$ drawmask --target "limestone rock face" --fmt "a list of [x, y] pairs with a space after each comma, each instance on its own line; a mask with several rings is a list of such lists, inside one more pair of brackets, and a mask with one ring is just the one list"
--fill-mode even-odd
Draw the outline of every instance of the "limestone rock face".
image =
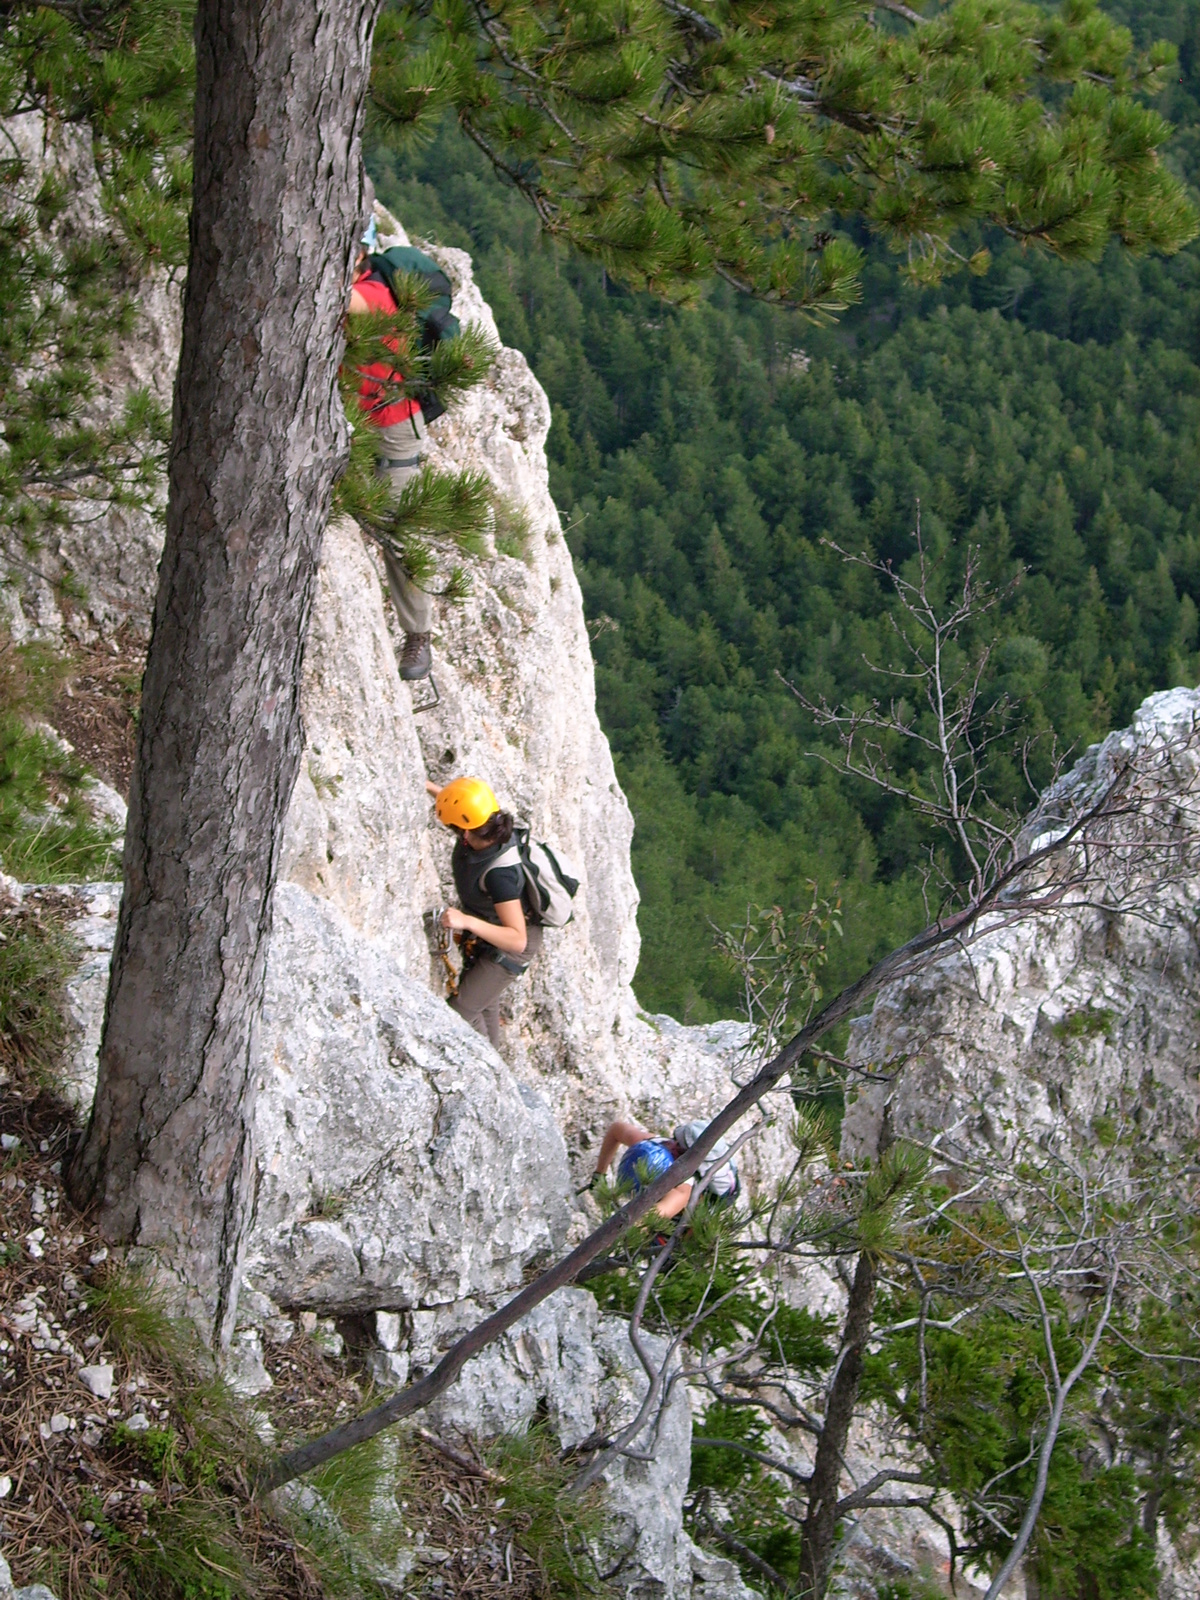
[[[434, 646], [440, 705], [414, 716], [412, 691], [398, 676], [393, 648], [399, 643], [377, 553], [350, 523], [334, 523], [327, 532], [305, 666], [302, 703], [307, 742], [290, 810], [281, 876], [336, 906], [356, 933], [387, 947], [399, 970], [443, 993], [444, 965], [428, 949], [422, 918], [455, 898], [449, 868], [451, 837], [434, 820], [424, 783], [471, 771], [489, 780], [504, 804], [577, 863], [584, 879], [570, 927], [548, 931], [542, 956], [506, 996], [503, 1054], [516, 1074], [544, 1095], [566, 1140], [577, 1184], [586, 1176], [602, 1129], [615, 1114], [632, 1115], [658, 1131], [717, 1110], [731, 1094], [730, 1065], [746, 1041], [737, 1027], [691, 1028], [641, 1014], [631, 985], [638, 959], [637, 900], [629, 853], [633, 825], [595, 709], [594, 674], [579, 588], [550, 491], [544, 445], [550, 422], [549, 403], [521, 353], [504, 348], [463, 252], [432, 247], [453, 282], [455, 314], [484, 328], [499, 350], [489, 379], [431, 425], [430, 462], [484, 471], [496, 489], [502, 517], [526, 533], [520, 558], [499, 551], [472, 564], [473, 595], [463, 606], [440, 605]], [[91, 597], [88, 627], [148, 630], [161, 529], [115, 549], [104, 524], [68, 529], [71, 567]], [[170, 379], [177, 326], [158, 285], [146, 303], [146, 325], [115, 360], [109, 388]], [[749, 1181], [781, 1170], [788, 1157], [780, 1130], [770, 1129], [748, 1146], [740, 1161]], [[82, 163], [80, 228], [104, 223]], [[377, 207], [383, 243], [405, 240], [398, 222]]]
[[[573, 1214], [563, 1138], [542, 1095], [516, 1080], [501, 1059], [428, 989], [398, 966], [392, 948], [359, 933], [336, 907], [296, 884], [283, 884], [278, 893], [260, 1040], [261, 1074], [256, 1113], [259, 1187], [246, 1263], [247, 1284], [289, 1307], [343, 1312], [437, 1306], [475, 1296], [496, 1296], [519, 1285], [524, 1267], [561, 1247]], [[119, 898], [118, 884], [82, 885], [71, 929], [86, 953], [67, 993], [67, 1016], [73, 1030], [66, 1084], [81, 1109], [90, 1104]]]
[[[969, 949], [881, 992], [871, 1012], [852, 1029], [851, 1055], [861, 1063], [904, 1065], [891, 1085], [867, 1085], [846, 1115], [843, 1136], [849, 1150], [873, 1151], [886, 1115], [894, 1132], [925, 1138], [939, 1132], [965, 1151], [1004, 1150], [1065, 1123], [1084, 1141], [1106, 1136], [1104, 1123], [1136, 1118], [1140, 1138], [1177, 1150], [1200, 1127], [1200, 1049], [1195, 1024], [1200, 994], [1200, 952], [1195, 935], [1200, 883], [1190, 876], [1147, 880], [1138, 888], [1139, 913], [1116, 915], [1085, 904], [986, 934]], [[1149, 697], [1130, 726], [1091, 749], [1039, 809], [1031, 830], [1038, 831], [1059, 794], [1071, 789], [1098, 794], [1110, 781], [1119, 758], [1186, 778], [1197, 764], [1200, 690], [1177, 689]], [[1189, 808], [1179, 825], [1194, 833], [1199, 822]]]
[[[580, 592], [549, 486], [544, 444], [551, 418], [547, 399], [520, 352], [501, 348], [490, 378], [432, 424], [428, 458], [434, 465], [481, 470], [491, 479], [502, 506], [520, 511], [527, 531], [520, 558], [500, 552], [473, 564], [471, 600], [438, 608], [434, 671], [441, 702], [411, 719], [424, 764], [396, 774], [425, 813], [425, 836], [408, 857], [421, 863], [416, 905], [396, 910], [406, 921], [387, 936], [403, 944], [409, 961], [420, 912], [454, 901], [449, 865], [452, 838], [436, 824], [421, 789], [426, 776], [439, 785], [466, 771], [487, 778], [505, 806], [578, 864], [583, 877], [573, 922], [563, 930], [548, 930], [543, 953], [505, 999], [509, 1021], [502, 1052], [521, 1076], [538, 1083], [566, 1136], [576, 1182], [584, 1180], [604, 1126], [616, 1114], [634, 1115], [655, 1130], [715, 1112], [733, 1093], [729, 1068], [747, 1041], [736, 1025], [690, 1028], [642, 1014], [631, 986], [638, 959], [637, 896], [628, 853], [633, 825], [595, 709], [594, 673]], [[467, 254], [429, 245], [454, 285], [454, 310], [464, 324], [477, 323], [499, 347], [495, 323], [474, 282]], [[748, 1146], [741, 1165], [750, 1181], [781, 1171], [788, 1157], [781, 1130], [771, 1129]], [[403, 242], [406, 237], [393, 218], [377, 206], [383, 241]], [[401, 716], [395, 724], [396, 765], [408, 762], [409, 734]], [[376, 607], [375, 598], [345, 591], [345, 604]], [[354, 858], [358, 872], [371, 872], [373, 856], [364, 852]], [[335, 671], [348, 673], [351, 664], [340, 657]], [[388, 606], [394, 643], [401, 642]], [[402, 705], [412, 693], [399, 684]], [[437, 886], [424, 873], [431, 862]], [[329, 703], [329, 679], [320, 694]]]
[[[544, 446], [550, 409], [523, 356], [503, 349], [487, 382], [432, 426], [431, 461], [486, 471], [499, 498], [501, 546], [473, 565], [474, 594], [463, 606], [440, 606], [434, 648], [440, 704], [422, 713], [396, 670], [397, 637], [377, 554], [351, 523], [333, 523], [326, 535], [301, 692], [306, 744], [287, 822], [259, 1039], [256, 1209], [245, 1253], [245, 1291], [231, 1373], [247, 1395], [264, 1386], [263, 1345], [296, 1314], [375, 1316], [381, 1339], [370, 1369], [382, 1384], [427, 1367], [449, 1338], [521, 1282], [525, 1270], [587, 1227], [572, 1191], [590, 1170], [602, 1128], [613, 1115], [633, 1115], [657, 1131], [716, 1111], [734, 1092], [730, 1069], [748, 1042], [737, 1024], [692, 1028], [641, 1013], [632, 986], [639, 950], [630, 849], [633, 825], [596, 713], [593, 670], [579, 589], [549, 490]], [[544, 954], [508, 994], [506, 1035], [499, 1055], [445, 1006], [443, 964], [428, 946], [422, 918], [453, 899], [449, 835], [436, 824], [424, 785], [468, 771], [489, 779], [503, 803], [579, 864], [583, 881], [571, 926], [547, 933]], [[643, 1383], [622, 1324], [601, 1319], [591, 1295], [566, 1290], [475, 1364], [442, 1403], [445, 1418], [484, 1428], [527, 1422], [541, 1400], [565, 1445], [633, 1412]], [[682, 1384], [663, 1417], [653, 1463], [623, 1462], [609, 1474], [614, 1538], [628, 1554], [621, 1581], [631, 1595], [746, 1600], [734, 1566], [697, 1550], [682, 1530], [691, 1417]], [[72, 568], [90, 594], [84, 627], [149, 627], [158, 531], [115, 551], [108, 533], [69, 529]], [[82, 1106], [92, 1093], [119, 887], [86, 886], [76, 927], [87, 954], [70, 988], [72, 1084]], [[788, 1163], [783, 1127], [770, 1125], [746, 1147], [740, 1163], [751, 1186]], [[438, 251], [454, 283], [456, 314], [496, 332], [461, 252]], [[127, 378], [143, 380], [160, 357], [148, 337]], [[154, 338], [171, 336], [165, 312]]]
[[292, 883], [278, 890], [263, 1019], [262, 1073], [255, 1130], [260, 1176], [255, 1225], [246, 1263], [247, 1281], [289, 1307], [345, 1310], [422, 1307], [500, 1292], [519, 1284], [523, 1267], [560, 1246], [570, 1216], [564, 1143], [542, 1096], [517, 1082], [495, 1054], [421, 982], [399, 971], [388, 948], [361, 937], [331, 905]]
[[282, 876], [336, 906], [362, 934], [386, 940], [401, 968], [428, 981], [428, 955], [421, 919], [423, 909], [437, 899], [439, 886], [432, 866], [423, 765], [406, 687], [401, 683], [385, 621], [380, 586], [357, 526], [343, 521], [331, 524], [326, 535], [304, 668], [302, 699], [306, 744], [288, 818]]

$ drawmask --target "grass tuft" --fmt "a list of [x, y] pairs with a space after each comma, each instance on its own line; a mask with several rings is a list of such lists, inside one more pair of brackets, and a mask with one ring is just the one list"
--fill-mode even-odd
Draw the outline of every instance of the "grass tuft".
[[1071, 1013], [1054, 1025], [1051, 1031], [1055, 1037], [1064, 1042], [1068, 1040], [1099, 1037], [1110, 1038], [1114, 1020], [1114, 1012], [1109, 1008], [1101, 1008], [1089, 1006]]
[[146, 1533], [134, 1543], [130, 1543], [121, 1551], [122, 1581], [131, 1600], [255, 1600], [263, 1591], [237, 1543], [237, 1530], [224, 1511], [203, 1500], [187, 1500], [150, 1517]]
[[51, 705], [55, 691], [69, 670], [69, 664], [42, 645], [15, 646], [7, 635], [0, 635], [0, 865], [6, 873], [26, 883], [55, 883], [116, 876], [112, 834], [96, 823], [85, 801], [87, 774], [83, 766], [48, 730], [34, 725]]
[[127, 1267], [108, 1271], [86, 1291], [86, 1303], [89, 1310], [105, 1320], [110, 1343], [126, 1357], [155, 1357], [165, 1359], [174, 1367], [184, 1367], [188, 1346], [180, 1323], [170, 1317], [153, 1287], [143, 1275]]
[[531, 546], [534, 535], [534, 530], [527, 508], [511, 497], [496, 492], [492, 501], [494, 521], [493, 531], [496, 550], [502, 554], [528, 563], [531, 558]]
[[311, 1474], [308, 1481], [335, 1514], [346, 1532], [351, 1535], [365, 1532], [369, 1528], [372, 1502], [378, 1493], [385, 1468], [381, 1439], [368, 1440], [332, 1459]]
[[10, 1070], [19, 1068], [42, 1087], [49, 1087], [67, 1034], [62, 1007], [64, 986], [79, 962], [78, 948], [60, 919], [52, 912], [33, 901], [10, 909], [0, 919], [0, 1065]]

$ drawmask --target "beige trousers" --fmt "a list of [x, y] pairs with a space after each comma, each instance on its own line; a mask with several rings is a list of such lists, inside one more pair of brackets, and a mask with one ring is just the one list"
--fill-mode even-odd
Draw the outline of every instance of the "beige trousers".
[[[388, 477], [394, 490], [399, 492], [420, 468], [423, 444], [428, 433], [419, 410], [411, 418], [378, 431], [378, 475]], [[398, 560], [385, 547], [383, 554], [389, 589], [400, 627], [407, 634], [423, 634], [432, 632], [433, 599], [414, 583]]]
[[[518, 978], [485, 955], [463, 975], [457, 995], [449, 1004], [479, 1033], [489, 1039], [493, 1046], [498, 1048], [500, 1043], [500, 999], [503, 993]], [[530, 922], [527, 926], [527, 944], [521, 960], [532, 961], [542, 947], [543, 928]]]

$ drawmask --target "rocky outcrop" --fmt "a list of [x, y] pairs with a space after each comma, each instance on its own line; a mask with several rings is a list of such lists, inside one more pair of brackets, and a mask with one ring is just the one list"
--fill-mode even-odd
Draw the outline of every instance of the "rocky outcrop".
[[[452, 898], [449, 835], [434, 822], [424, 783], [472, 770], [488, 778], [504, 802], [582, 866], [583, 884], [571, 926], [548, 933], [544, 952], [522, 983], [514, 985], [502, 1053], [514, 1075], [495, 1110], [520, 1125], [527, 1112], [515, 1083], [551, 1108], [579, 1183], [606, 1121], [621, 1112], [661, 1128], [714, 1111], [731, 1093], [730, 1067], [746, 1040], [733, 1023], [693, 1029], [640, 1013], [632, 986], [639, 948], [629, 847], [633, 826], [595, 710], [594, 679], [580, 593], [549, 489], [544, 444], [550, 418], [545, 396], [520, 353], [504, 349], [462, 252], [441, 251], [461, 320], [480, 324], [499, 348], [490, 378], [432, 426], [431, 461], [485, 471], [502, 503], [518, 510], [528, 533], [521, 558], [496, 552], [473, 564], [473, 595], [464, 605], [440, 607], [436, 672], [442, 700], [434, 710], [414, 715], [412, 693], [396, 672], [394, 625], [377, 555], [352, 523], [334, 522], [327, 532], [304, 672], [305, 751], [289, 814], [282, 878], [311, 898], [281, 895], [280, 950], [289, 949], [296, 930], [282, 907], [305, 905], [312, 937], [303, 958], [342, 964], [329, 978], [336, 991], [348, 971], [390, 972], [388, 1005], [421, 1008], [444, 989], [445, 970], [428, 946], [422, 919]], [[369, 1239], [371, 1199], [354, 1120], [315, 1119], [303, 1158], [285, 1155], [299, 1080], [318, 1106], [340, 1102], [347, 1061], [333, 998], [296, 987], [275, 992], [263, 1033], [261, 1196], [250, 1260], [286, 1300], [285, 1276], [310, 1254], [297, 1241], [322, 1236], [312, 1216], [331, 1192], [363, 1197], [364, 1215], [342, 1229]], [[394, 1084], [368, 1074], [354, 1080], [363, 1126], [388, 1129], [395, 1119]], [[742, 1166], [750, 1179], [779, 1169], [786, 1157], [783, 1135], [771, 1128], [747, 1147]], [[374, 1281], [380, 1309], [422, 1298], [414, 1280], [404, 1292], [384, 1274], [379, 1280], [355, 1278], [352, 1302], [366, 1306]], [[92, 957], [87, 968], [95, 1005], [80, 1007], [81, 1063], [98, 1033], [103, 964]], [[297, 1301], [335, 1311], [351, 1278], [331, 1271], [323, 1303], [306, 1266], [297, 1280]], [[564, 1176], [530, 1237], [560, 1237], [571, 1190]], [[452, 1054], [469, 1047], [492, 1075], [502, 1070], [485, 1044], [461, 1042], [457, 1018], [437, 1009]], [[91, 595], [111, 566], [106, 545], [78, 573]], [[148, 565], [131, 597], [131, 615], [150, 604], [152, 572]], [[339, 935], [315, 934], [320, 904], [338, 914]], [[413, 1025], [429, 1038], [430, 1018], [412, 1011]], [[512, 1257], [513, 1271], [530, 1258], [524, 1246]], [[288, 963], [279, 955], [270, 970], [280, 976]], [[385, 236], [398, 225], [381, 212]]]
[[[395, 1384], [432, 1363], [450, 1338], [588, 1225], [575, 1193], [606, 1122], [620, 1112], [661, 1128], [715, 1111], [732, 1093], [731, 1067], [747, 1041], [737, 1024], [692, 1028], [641, 1014], [632, 987], [639, 949], [629, 849], [633, 826], [596, 713], [592, 664], [578, 586], [549, 490], [544, 448], [550, 407], [521, 355], [501, 348], [489, 380], [432, 427], [434, 462], [482, 469], [526, 537], [519, 556], [495, 550], [474, 565], [472, 598], [441, 609], [435, 643], [440, 704], [421, 714], [396, 669], [394, 626], [377, 555], [352, 523], [336, 522], [327, 531], [303, 679], [305, 750], [290, 810], [259, 1037], [256, 1206], [246, 1250], [243, 1312], [229, 1371], [238, 1389], [252, 1395], [270, 1382], [261, 1359], [264, 1338], [283, 1337], [298, 1315], [367, 1318], [377, 1335], [368, 1363], [378, 1382]], [[427, 943], [424, 918], [451, 898], [448, 835], [435, 824], [424, 785], [466, 770], [486, 776], [506, 804], [581, 865], [583, 882], [572, 925], [547, 935], [544, 955], [514, 989], [500, 1055], [444, 1005], [444, 965]], [[442, 1404], [445, 1417], [479, 1429], [522, 1424], [541, 1406], [568, 1446], [635, 1408], [641, 1377], [620, 1322], [602, 1318], [588, 1293], [566, 1290], [475, 1364]], [[681, 1528], [691, 1437], [686, 1389], [680, 1384], [660, 1422], [653, 1462], [626, 1461], [609, 1474], [613, 1535], [626, 1591], [671, 1600], [696, 1592], [738, 1600], [745, 1592], [732, 1564], [700, 1553]], [[69, 991], [72, 1090], [82, 1107], [91, 1095], [118, 897], [115, 884], [83, 887], [76, 928], [86, 955]], [[144, 630], [152, 601], [157, 544], [133, 539], [119, 562], [106, 533], [89, 546], [81, 531], [70, 560], [89, 597], [73, 631]], [[461, 252], [443, 251], [460, 318], [497, 332]], [[770, 1125], [747, 1147], [742, 1167], [752, 1184], [787, 1160], [784, 1134]], [[67, 623], [43, 618], [50, 591], [44, 585], [22, 611], [24, 630], [53, 634]]]
[[[640, 1012], [633, 987], [639, 947], [629, 850], [633, 826], [595, 710], [593, 671], [578, 585], [549, 490], [544, 448], [550, 409], [522, 356], [502, 348], [490, 378], [431, 428], [433, 462], [485, 471], [501, 503], [520, 510], [525, 538], [474, 563], [472, 598], [440, 609], [435, 640], [439, 704], [422, 712], [396, 670], [397, 639], [377, 552], [345, 521], [328, 528], [303, 676], [304, 755], [290, 810], [260, 1036], [256, 1209], [245, 1258], [246, 1293], [230, 1374], [247, 1395], [271, 1382], [260, 1360], [264, 1339], [289, 1337], [295, 1316], [354, 1317], [375, 1333], [367, 1367], [384, 1388], [430, 1368], [454, 1337], [588, 1224], [576, 1194], [605, 1122], [623, 1112], [658, 1128], [712, 1112], [733, 1093], [731, 1073], [749, 1041], [736, 1023], [693, 1028]], [[870, 1084], [847, 1110], [846, 1147], [874, 1151], [882, 1129], [1002, 1150], [1066, 1118], [1081, 1137], [1105, 1137], [1108, 1124], [1135, 1117], [1145, 1136], [1174, 1146], [1195, 1133], [1200, 1104], [1194, 1022], [1200, 1000], [1196, 882], [1160, 885], [1152, 916], [1115, 918], [1083, 904], [1053, 919], [1000, 929], [883, 995], [851, 1032], [854, 1060], [899, 1068], [890, 1084]], [[425, 917], [451, 898], [448, 836], [434, 822], [424, 785], [469, 770], [486, 777], [509, 807], [583, 867], [576, 920], [547, 937], [544, 953], [510, 995], [499, 1055], [444, 1006], [444, 965], [426, 942]], [[566, 1449], [635, 1411], [644, 1381], [622, 1325], [575, 1289], [560, 1292], [474, 1362], [436, 1408], [435, 1424], [489, 1433], [545, 1416]], [[664, 1600], [745, 1600], [732, 1564], [698, 1552], [681, 1526], [692, 1426], [685, 1385], [677, 1384], [658, 1428], [652, 1461], [622, 1461], [607, 1474], [614, 1558], [626, 1593]], [[61, 550], [88, 591], [87, 608], [64, 620], [44, 585], [24, 589], [19, 628], [47, 634], [145, 628], [158, 546], [143, 528], [118, 554], [106, 523], [99, 536], [68, 530]], [[848, 1539], [842, 1593], [864, 1595], [944, 1568], [941, 1536], [913, 1512], [866, 1516]], [[75, 1040], [70, 1076], [81, 1106], [90, 1096], [117, 901], [116, 885], [82, 888], [76, 929], [86, 953], [68, 995]], [[1200, 693], [1154, 696], [1128, 730], [1085, 757], [1071, 782], [1095, 785], [1120, 753], [1175, 742], [1200, 719]], [[455, 285], [456, 312], [497, 335], [462, 252], [436, 251]], [[741, 1158], [751, 1186], [781, 1171], [789, 1158], [781, 1129], [765, 1127]], [[885, 1451], [868, 1424], [854, 1437], [850, 1466], [867, 1477]], [[126, 375], [147, 377], [159, 356], [132, 354]], [[1177, 1562], [1171, 1595], [1193, 1593]], [[805, 1296], [839, 1299], [832, 1280]]]
[[[376, 1337], [368, 1368], [382, 1387], [431, 1367], [455, 1336], [587, 1224], [576, 1195], [605, 1122], [620, 1112], [660, 1128], [714, 1111], [733, 1091], [731, 1072], [749, 1041], [736, 1023], [694, 1028], [640, 1012], [633, 987], [639, 949], [630, 849], [633, 826], [595, 710], [593, 670], [579, 589], [549, 490], [544, 450], [550, 410], [522, 355], [502, 348], [489, 379], [431, 427], [433, 462], [483, 470], [526, 534], [474, 563], [472, 598], [440, 610], [435, 641], [440, 703], [422, 713], [396, 671], [396, 634], [377, 553], [351, 523], [334, 522], [326, 536], [304, 673], [305, 752], [291, 806], [267, 977], [256, 1123], [258, 1185], [233, 1377], [247, 1395], [271, 1382], [260, 1360], [263, 1339], [290, 1337], [294, 1313], [364, 1318]], [[856, 1152], [876, 1149], [882, 1128], [1002, 1149], [1065, 1116], [1084, 1138], [1135, 1114], [1145, 1135], [1174, 1144], [1195, 1133], [1198, 1110], [1196, 885], [1164, 889], [1157, 917], [1115, 920], [1084, 905], [1053, 920], [1004, 928], [882, 995], [851, 1033], [854, 1060], [904, 1067], [889, 1085], [871, 1084], [848, 1110], [844, 1138]], [[577, 914], [510, 994], [499, 1055], [444, 1006], [444, 966], [427, 944], [423, 919], [451, 897], [448, 836], [434, 824], [424, 785], [467, 770], [487, 777], [505, 803], [583, 867]], [[635, 1411], [644, 1381], [621, 1322], [601, 1316], [590, 1294], [563, 1290], [474, 1362], [436, 1409], [438, 1425], [492, 1432], [545, 1415], [567, 1448]], [[652, 1461], [623, 1461], [608, 1474], [614, 1557], [627, 1593], [664, 1600], [744, 1600], [734, 1567], [698, 1551], [681, 1528], [691, 1437], [686, 1387], [677, 1385], [659, 1424]], [[152, 520], [117, 513], [64, 531], [46, 557], [48, 578], [70, 568], [88, 595], [69, 615], [57, 609], [51, 585], [27, 577], [5, 595], [18, 637], [147, 631], [160, 535]], [[91, 1095], [119, 888], [105, 883], [78, 889], [82, 965], [68, 988], [72, 1089], [82, 1107]], [[928, 1525], [903, 1512], [864, 1519], [848, 1542], [847, 1595], [938, 1570], [945, 1554]], [[105, 380], [110, 401], [135, 381], [170, 386], [178, 288], [164, 279], [147, 294], [142, 326]], [[1116, 750], [1174, 737], [1200, 715], [1200, 694], [1182, 691], [1148, 701], [1131, 730], [1085, 758], [1075, 781], [1092, 783]], [[461, 319], [497, 333], [462, 252], [440, 250]], [[782, 1130], [767, 1126], [741, 1157], [752, 1188], [789, 1161]], [[882, 1448], [866, 1428], [854, 1441], [851, 1465], [866, 1477]], [[99, 226], [99, 197], [82, 181], [72, 227]], [[88, 171], [88, 152], [50, 143], [39, 158]]]
[[[1177, 689], [1149, 697], [1130, 725], [1091, 749], [1037, 807], [1024, 840], [1032, 848], [1060, 826], [1067, 803], [1077, 811], [1100, 798], [1124, 765], [1138, 775], [1127, 798], [1126, 850], [1097, 855], [1097, 877], [1051, 914], [993, 928], [969, 946], [879, 993], [870, 1012], [852, 1025], [848, 1055], [892, 1079], [866, 1083], [846, 1112], [842, 1148], [857, 1157], [874, 1155], [884, 1135], [930, 1141], [963, 1158], [1001, 1160], [1065, 1138], [1079, 1149], [1129, 1140], [1175, 1154], [1193, 1145], [1200, 1130], [1200, 978], [1197, 774], [1200, 770], [1200, 690]], [[879, 1576], [891, 1576], [886, 1561], [906, 1562], [919, 1571], [922, 1545], [931, 1556], [939, 1540], [925, 1519], [899, 1512], [865, 1517], [847, 1554], [850, 1570], [880, 1551]], [[1161, 1600], [1193, 1600], [1200, 1595], [1200, 1566], [1158, 1532]], [[876, 1459], [867, 1428], [856, 1444], [864, 1460]], [[1010, 1590], [1014, 1597], [1026, 1592], [1018, 1577]], [[1170, 849], [1158, 849], [1153, 840], [1168, 836]]]
[[388, 947], [361, 937], [332, 906], [291, 883], [278, 890], [263, 1018], [262, 1072], [256, 1127], [259, 1182], [246, 1279], [289, 1308], [348, 1311], [427, 1307], [497, 1294], [519, 1284], [524, 1266], [552, 1254], [563, 1242], [570, 1215], [570, 1191], [563, 1138], [543, 1097], [515, 1079], [505, 1064], [419, 980], [400, 972]]
[[[867, 1084], [847, 1113], [843, 1135], [849, 1151], [874, 1151], [885, 1117], [893, 1133], [927, 1139], [936, 1134], [965, 1153], [1006, 1151], [1064, 1126], [1080, 1141], [1108, 1140], [1118, 1128], [1136, 1125], [1139, 1137], [1178, 1150], [1200, 1131], [1200, 1047], [1195, 1026], [1200, 994], [1200, 951], [1196, 936], [1200, 883], [1191, 865], [1200, 829], [1194, 797], [1176, 808], [1183, 870], [1158, 871], [1158, 857], [1148, 854], [1126, 909], [1102, 909], [1103, 884], [1059, 911], [997, 929], [918, 975], [881, 992], [870, 1013], [852, 1028], [851, 1059], [896, 1071], [892, 1084]], [[1159, 793], [1185, 792], [1200, 762], [1200, 690], [1177, 689], [1149, 697], [1131, 724], [1089, 751], [1039, 808], [1031, 831], [1048, 828], [1065, 793], [1098, 794], [1112, 779], [1118, 760], [1144, 767]]]
[[[551, 419], [546, 398], [519, 352], [504, 349], [464, 253], [431, 246], [453, 282], [456, 315], [483, 328], [499, 350], [491, 376], [432, 425], [428, 459], [435, 465], [482, 470], [503, 504], [520, 511], [526, 534], [520, 558], [497, 551], [472, 566], [473, 593], [468, 603], [440, 606], [435, 637], [439, 705], [413, 716], [411, 690], [400, 682], [386, 640], [400, 643], [382, 583], [369, 581], [369, 562], [381, 576], [380, 559], [353, 528], [334, 525], [327, 539], [306, 673], [304, 706], [308, 745], [292, 808], [286, 875], [337, 903], [357, 925], [390, 942], [407, 971], [424, 973], [437, 991], [444, 975], [422, 941], [422, 916], [454, 898], [448, 863], [452, 839], [433, 820], [423, 783], [474, 771], [487, 778], [503, 803], [582, 866], [584, 883], [571, 926], [548, 934], [544, 951], [524, 981], [510, 989], [504, 1055], [517, 1072], [539, 1085], [566, 1137], [576, 1179], [581, 1182], [602, 1128], [616, 1113], [632, 1114], [657, 1127], [713, 1112], [730, 1095], [730, 1065], [745, 1040], [735, 1025], [691, 1029], [641, 1013], [632, 987], [639, 951], [637, 895], [628, 856], [633, 824], [595, 710], [594, 674], [579, 588], [549, 488], [544, 443]], [[755, 1141], [744, 1162], [749, 1176], [776, 1170], [786, 1155], [775, 1133]], [[403, 239], [395, 221], [379, 210], [384, 240]]]

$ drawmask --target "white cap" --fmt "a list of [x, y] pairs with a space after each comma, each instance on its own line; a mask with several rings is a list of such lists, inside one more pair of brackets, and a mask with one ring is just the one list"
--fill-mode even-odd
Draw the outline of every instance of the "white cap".
[[[709, 1191], [715, 1199], [731, 1194], [737, 1188], [737, 1156], [731, 1156], [729, 1142], [723, 1138], [719, 1138], [709, 1153], [703, 1158], [697, 1173], [698, 1178], [704, 1179], [716, 1164], [723, 1163], [712, 1179]], [[710, 1125], [706, 1120], [699, 1119], [676, 1127], [673, 1133], [673, 1140], [684, 1149], [690, 1148]]]
[[[690, 1148], [708, 1128], [710, 1121], [698, 1119], [675, 1127], [673, 1134], [673, 1140], [685, 1149]], [[706, 1164], [727, 1155], [729, 1151], [728, 1141], [720, 1137], [704, 1159]]]

